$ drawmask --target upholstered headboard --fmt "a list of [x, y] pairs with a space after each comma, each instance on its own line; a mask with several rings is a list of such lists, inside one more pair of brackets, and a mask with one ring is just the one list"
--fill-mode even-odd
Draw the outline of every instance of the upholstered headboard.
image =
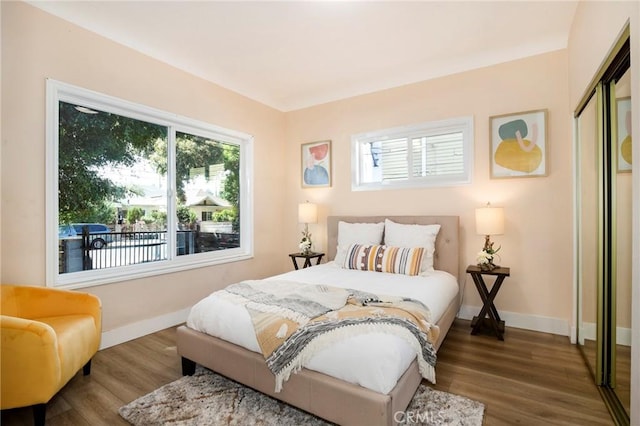
[[341, 221], [351, 223], [374, 223], [383, 222], [388, 219], [397, 223], [426, 225], [433, 224], [440, 224], [441, 227], [436, 240], [434, 260], [434, 269], [447, 271], [458, 279], [459, 277], [459, 216], [329, 216], [327, 219], [327, 252], [329, 261], [335, 259], [338, 236], [338, 222]]

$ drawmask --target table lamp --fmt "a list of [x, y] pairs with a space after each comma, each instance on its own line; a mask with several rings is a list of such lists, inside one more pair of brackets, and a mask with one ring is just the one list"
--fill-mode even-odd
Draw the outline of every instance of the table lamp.
[[[485, 207], [477, 208], [475, 212], [476, 224], [476, 232], [480, 235], [485, 235], [485, 243], [480, 256], [478, 260], [481, 265], [486, 265], [490, 267], [490, 270], [498, 266], [493, 263], [494, 254], [501, 248], [496, 249], [492, 248], [494, 243], [490, 241], [491, 235], [502, 235], [504, 232], [504, 210], [500, 207], [491, 207], [489, 202]], [[480, 257], [485, 257], [484, 262]], [[483, 252], [487, 255], [482, 255]]]
[[309, 233], [308, 226], [309, 223], [317, 223], [317, 205], [307, 201], [307, 202], [299, 204], [298, 209], [298, 223], [304, 223], [305, 227], [302, 233], [303, 237], [300, 246], [301, 251], [306, 254], [310, 252], [312, 243], [311, 238], [311, 234]]

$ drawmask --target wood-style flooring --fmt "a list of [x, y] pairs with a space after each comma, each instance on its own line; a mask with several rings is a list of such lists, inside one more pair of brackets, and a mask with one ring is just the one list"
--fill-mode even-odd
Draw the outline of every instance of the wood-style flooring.
[[[456, 320], [438, 353], [436, 389], [450, 392], [480, 401], [485, 404], [485, 425], [613, 425], [612, 421], [577, 348], [565, 337], [516, 329], [507, 327], [504, 342], [488, 335], [470, 335], [469, 321]], [[94, 358], [91, 375], [84, 377], [80, 371], [50, 402], [47, 408], [47, 426], [73, 425], [127, 425], [118, 415], [119, 407], [181, 376], [180, 360], [176, 353], [174, 327], [99, 352]], [[3, 426], [32, 424], [32, 414], [30, 409], [3, 410], [0, 421]]]

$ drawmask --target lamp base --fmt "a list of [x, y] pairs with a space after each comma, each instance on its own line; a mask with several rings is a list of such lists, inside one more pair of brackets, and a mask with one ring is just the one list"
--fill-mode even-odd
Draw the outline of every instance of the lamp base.
[[496, 265], [492, 263], [486, 263], [484, 264], [478, 264], [479, 267], [484, 271], [491, 271], [500, 267], [499, 265]]
[[485, 243], [482, 251], [489, 252], [493, 250], [493, 245], [494, 243], [490, 241], [490, 235], [486, 235], [485, 238]]

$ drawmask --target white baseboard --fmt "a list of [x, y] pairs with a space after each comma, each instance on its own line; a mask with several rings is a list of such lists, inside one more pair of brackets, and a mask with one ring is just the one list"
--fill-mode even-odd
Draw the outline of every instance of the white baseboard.
[[100, 349], [104, 349], [159, 331], [185, 322], [191, 309], [187, 308], [182, 310], [173, 312], [127, 325], [122, 327], [104, 332], [102, 334]]
[[[584, 343], [584, 339], [591, 340], [596, 340], [597, 330], [596, 323], [584, 323], [583, 326], [579, 329], [581, 337], [581, 343]], [[616, 330], [616, 344], [626, 346], [631, 346], [631, 328], [617, 327]]]
[[632, 338], [632, 333], [630, 328], [617, 327], [616, 332], [616, 340], [618, 345], [631, 346]]
[[[518, 313], [505, 311], [499, 311], [499, 315], [507, 327], [513, 327], [571, 337], [571, 328], [569, 322], [563, 319]], [[459, 318], [470, 320], [479, 313], [481, 307], [462, 305], [458, 314]]]
[[[134, 323], [102, 333], [102, 337], [100, 349], [105, 349], [185, 322], [190, 311], [189, 307], [184, 309]], [[576, 327], [570, 327], [569, 321], [556, 318], [523, 314], [505, 311], [499, 311], [500, 315], [506, 326], [560, 335], [567, 336], [575, 343]], [[617, 327], [617, 344], [631, 346], [631, 328]], [[480, 311], [481, 307], [462, 305], [458, 314], [458, 318], [470, 320]], [[587, 328], [581, 329], [585, 338], [595, 339], [595, 324], [585, 324]]]

